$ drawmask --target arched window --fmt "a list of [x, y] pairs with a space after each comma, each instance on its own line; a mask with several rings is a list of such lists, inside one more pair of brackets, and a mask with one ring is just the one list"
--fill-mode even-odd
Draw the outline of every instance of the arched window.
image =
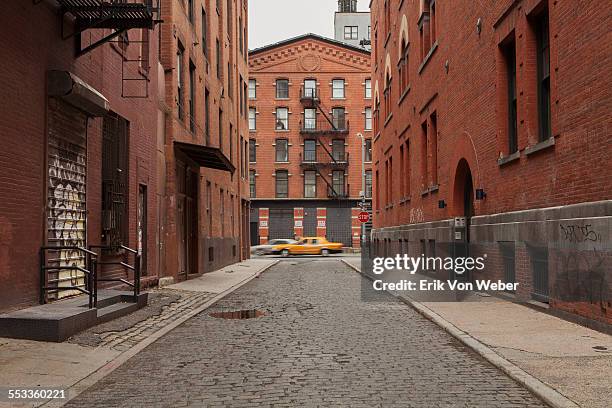
[[388, 118], [391, 113], [391, 79], [390, 70], [386, 72], [385, 79], [384, 97], [385, 111], [385, 118]]
[[409, 73], [409, 43], [403, 39], [402, 39], [400, 59], [398, 64], [399, 76], [400, 94], [403, 94], [407, 89], [409, 85], [410, 80]]

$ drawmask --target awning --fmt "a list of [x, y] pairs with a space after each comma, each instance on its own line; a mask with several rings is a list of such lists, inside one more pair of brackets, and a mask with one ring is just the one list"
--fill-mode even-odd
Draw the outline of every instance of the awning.
[[175, 147], [197, 163], [202, 167], [219, 170], [229, 171], [229, 172], [234, 173], [235, 167], [219, 148], [211, 147], [200, 145], [175, 141], [174, 143]]
[[105, 116], [110, 109], [110, 103], [102, 94], [75, 75], [66, 71], [52, 70], [47, 73], [48, 80], [47, 81], [48, 95], [64, 99], [68, 103], [82, 110], [91, 116], [96, 117]]

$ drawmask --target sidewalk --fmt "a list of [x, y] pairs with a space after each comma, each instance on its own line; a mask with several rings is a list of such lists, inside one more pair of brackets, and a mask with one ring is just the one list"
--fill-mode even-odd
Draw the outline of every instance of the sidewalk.
[[[64, 389], [71, 399], [147, 346], [174, 328], [202, 311], [278, 262], [270, 259], [251, 259], [204, 275], [198, 278], [150, 291], [150, 305], [129, 315], [89, 329], [61, 343], [52, 343], [0, 338], [0, 393], [5, 394], [8, 389], [54, 388]], [[17, 407], [60, 406], [67, 401], [37, 401], [18, 404], [7, 402], [6, 395], [0, 395], [0, 407]]]
[[[489, 296], [475, 296], [468, 302], [417, 302], [409, 298], [404, 291], [392, 293], [410, 304], [423, 315], [437, 324], [512, 377], [529, 388], [553, 406], [576, 406], [592, 408], [609, 407], [612, 403], [612, 337], [607, 335], [509, 301]], [[344, 262], [361, 273], [361, 258], [345, 258]]]

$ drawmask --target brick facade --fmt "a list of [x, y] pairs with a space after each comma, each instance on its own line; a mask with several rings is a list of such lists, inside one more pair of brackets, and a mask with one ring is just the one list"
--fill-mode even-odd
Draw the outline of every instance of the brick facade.
[[[338, 240], [342, 236], [346, 246], [359, 246], [358, 233], [355, 241], [352, 235], [352, 209], [359, 203], [362, 180], [361, 143], [358, 132], [371, 139], [371, 129], [366, 129], [365, 108], [371, 108], [371, 97], [365, 95], [366, 82], [370, 77], [370, 53], [362, 49], [314, 35], [309, 34], [251, 51], [249, 57], [251, 85], [255, 86], [254, 97], [249, 98], [249, 106], [255, 117], [251, 124], [250, 139], [255, 145], [255, 156], [250, 159], [250, 169], [255, 175], [253, 206], [260, 209], [259, 242], [266, 243], [270, 232], [294, 236], [312, 235], [334, 237]], [[280, 230], [276, 228], [274, 212], [284, 208], [293, 210], [293, 228], [288, 225]], [[328, 208], [335, 208], [342, 219], [331, 234], [327, 218]], [[286, 195], [277, 192], [277, 171], [286, 171], [288, 182]], [[262, 210], [272, 208], [271, 225], [262, 226]], [[314, 188], [307, 193], [305, 185], [305, 172], [312, 172]], [[277, 109], [288, 109], [288, 120], [280, 125]], [[336, 82], [337, 92], [333, 98], [333, 80], [344, 80], [342, 91], [340, 82]], [[306, 153], [305, 140], [314, 142], [311, 153]], [[281, 150], [277, 143], [287, 143], [286, 158]], [[336, 108], [343, 108], [344, 115], [337, 109], [335, 125], [332, 111]], [[312, 109], [312, 116], [305, 117], [307, 109]], [[365, 165], [369, 171], [371, 164]]]
[[[381, 248], [398, 241], [406, 251], [419, 255], [430, 243], [437, 249], [454, 242], [453, 217], [467, 217], [471, 253], [488, 253], [487, 277], [503, 278], [504, 259], [500, 248], [508, 241], [515, 248], [505, 260], [520, 284], [516, 299], [526, 301], [534, 299], [547, 301], [555, 312], [576, 314], [591, 321], [611, 323], [610, 232], [612, 179], [602, 176], [610, 173], [612, 99], [609, 90], [612, 84], [605, 67], [611, 64], [610, 42], [604, 40], [609, 24], [599, 2], [556, 2], [537, 0], [501, 1], [486, 5], [470, 1], [405, 0], [397, 2], [371, 1], [374, 105], [380, 107], [374, 115], [374, 245]], [[549, 93], [549, 121], [545, 101]], [[536, 296], [538, 291], [546, 292], [544, 298]], [[537, 283], [543, 275], [547, 280]]]
[[[248, 135], [245, 94], [248, 75], [247, 52], [247, 0], [219, 1], [218, 5], [211, 1], [197, 0], [192, 2], [192, 11], [188, 10], [189, 1], [163, 1], [162, 50], [161, 59], [165, 74], [165, 172], [159, 176], [166, 181], [165, 268], [167, 275], [179, 279], [213, 270], [248, 257], [248, 172], [246, 166]], [[235, 167], [234, 173], [202, 167], [174, 147], [175, 142], [218, 148]], [[186, 172], [199, 179], [191, 193], [182, 190]]]
[[[42, 246], [77, 243], [84, 246], [105, 244], [103, 236], [108, 225], [102, 217], [103, 189], [103, 118], [86, 113], [83, 107], [71, 105], [60, 97], [50, 97], [48, 77], [50, 70], [69, 72], [108, 99], [111, 114], [128, 121], [125, 214], [124, 224], [127, 235], [124, 244], [132, 248], [138, 248], [138, 208], [139, 188], [146, 187], [146, 224], [147, 238], [141, 250], [146, 256], [144, 283], [156, 280], [160, 272], [158, 258], [158, 193], [156, 179], [157, 98], [159, 73], [157, 59], [157, 30], [150, 31], [148, 49], [132, 43], [124, 49], [117, 43], [105, 44], [80, 57], [75, 57], [75, 38], [62, 40], [61, 33], [62, 22], [54, 2], [25, 2], [18, 0], [4, 1], [3, 21], [0, 30], [3, 39], [0, 67], [0, 80], [3, 89], [0, 101], [0, 141], [3, 147], [0, 156], [0, 167], [3, 173], [0, 184], [0, 311], [24, 307], [38, 302], [40, 289], [39, 251]], [[122, 91], [145, 92], [144, 81], [130, 87], [122, 78], [122, 58], [136, 59], [146, 50], [149, 56], [150, 71], [133, 65], [123, 67], [128, 75], [148, 80], [148, 98], [123, 98]], [[94, 30], [82, 36], [81, 45], [86, 46], [101, 38], [103, 30]], [[126, 271], [100, 267], [100, 276], [126, 276]], [[84, 200], [79, 209], [65, 207], [66, 203]], [[141, 38], [141, 29], [129, 30], [132, 39]], [[68, 175], [73, 179], [70, 185], [56, 182]], [[61, 237], [50, 236], [52, 227]], [[83, 232], [83, 238], [74, 238]], [[66, 30], [74, 28], [67, 24]]]

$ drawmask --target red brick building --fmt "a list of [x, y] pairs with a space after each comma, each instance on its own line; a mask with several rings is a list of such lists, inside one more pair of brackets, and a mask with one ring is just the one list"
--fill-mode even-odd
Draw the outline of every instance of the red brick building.
[[180, 280], [227, 265], [248, 257], [248, 176], [247, 161], [248, 133], [246, 99], [248, 71], [247, 56], [247, 0], [242, 0], [188, 0], [163, 2], [163, 13], [161, 62], [164, 67], [165, 105], [165, 149], [160, 174], [165, 192], [165, 242], [163, 254], [166, 275]]
[[[359, 246], [360, 225], [356, 219], [362, 186], [362, 141], [360, 133], [370, 142], [372, 125], [370, 66], [370, 53], [363, 49], [312, 34], [308, 34], [250, 51], [249, 57], [250, 72], [248, 92], [249, 101], [250, 185], [252, 207], [251, 218], [251, 244], [265, 243], [269, 239], [308, 236], [326, 236], [330, 241], [343, 242], [346, 247]], [[366, 188], [368, 198], [371, 193], [371, 160], [368, 154], [366, 166], [369, 184]]]
[[608, 323], [612, 322], [611, 288], [612, 202], [612, 165], [609, 160], [612, 149], [612, 81], [607, 71], [612, 62], [612, 46], [608, 37], [610, 16], [596, 0], [577, 3], [530, 0], [488, 2], [419, 0], [371, 1], [375, 136], [373, 140], [374, 182], [374, 229], [372, 237], [375, 250], [430, 255], [456, 254], [488, 254], [487, 267], [482, 277], [520, 282], [517, 292], [509, 295], [521, 301], [548, 303], [552, 311]]
[[[113, 18], [101, 22], [81, 15], [76, 2], [7, 0], [3, 2], [0, 32], [3, 39], [0, 51], [0, 82], [3, 88], [0, 103], [0, 167], [3, 173], [0, 183], [0, 310], [15, 309], [38, 303], [41, 296], [40, 255], [42, 246], [91, 247], [103, 246], [111, 248], [102, 259], [108, 260], [121, 254], [120, 244], [139, 251], [142, 257], [141, 269], [145, 281], [155, 281], [160, 274], [158, 220], [160, 196], [157, 184], [156, 145], [158, 134], [158, 84], [161, 70], [158, 61], [158, 28], [155, 24], [156, 12], [146, 5], [131, 5], [131, 16], [120, 22]], [[45, 265], [67, 267], [74, 266], [85, 267], [85, 252], [64, 249], [46, 251]], [[50, 286], [84, 286], [83, 274], [76, 270], [49, 271], [46, 283]], [[128, 277], [126, 270], [100, 265], [99, 278]], [[51, 299], [73, 293], [48, 291], [46, 295]], [[98, 7], [116, 7], [99, 3]]]

